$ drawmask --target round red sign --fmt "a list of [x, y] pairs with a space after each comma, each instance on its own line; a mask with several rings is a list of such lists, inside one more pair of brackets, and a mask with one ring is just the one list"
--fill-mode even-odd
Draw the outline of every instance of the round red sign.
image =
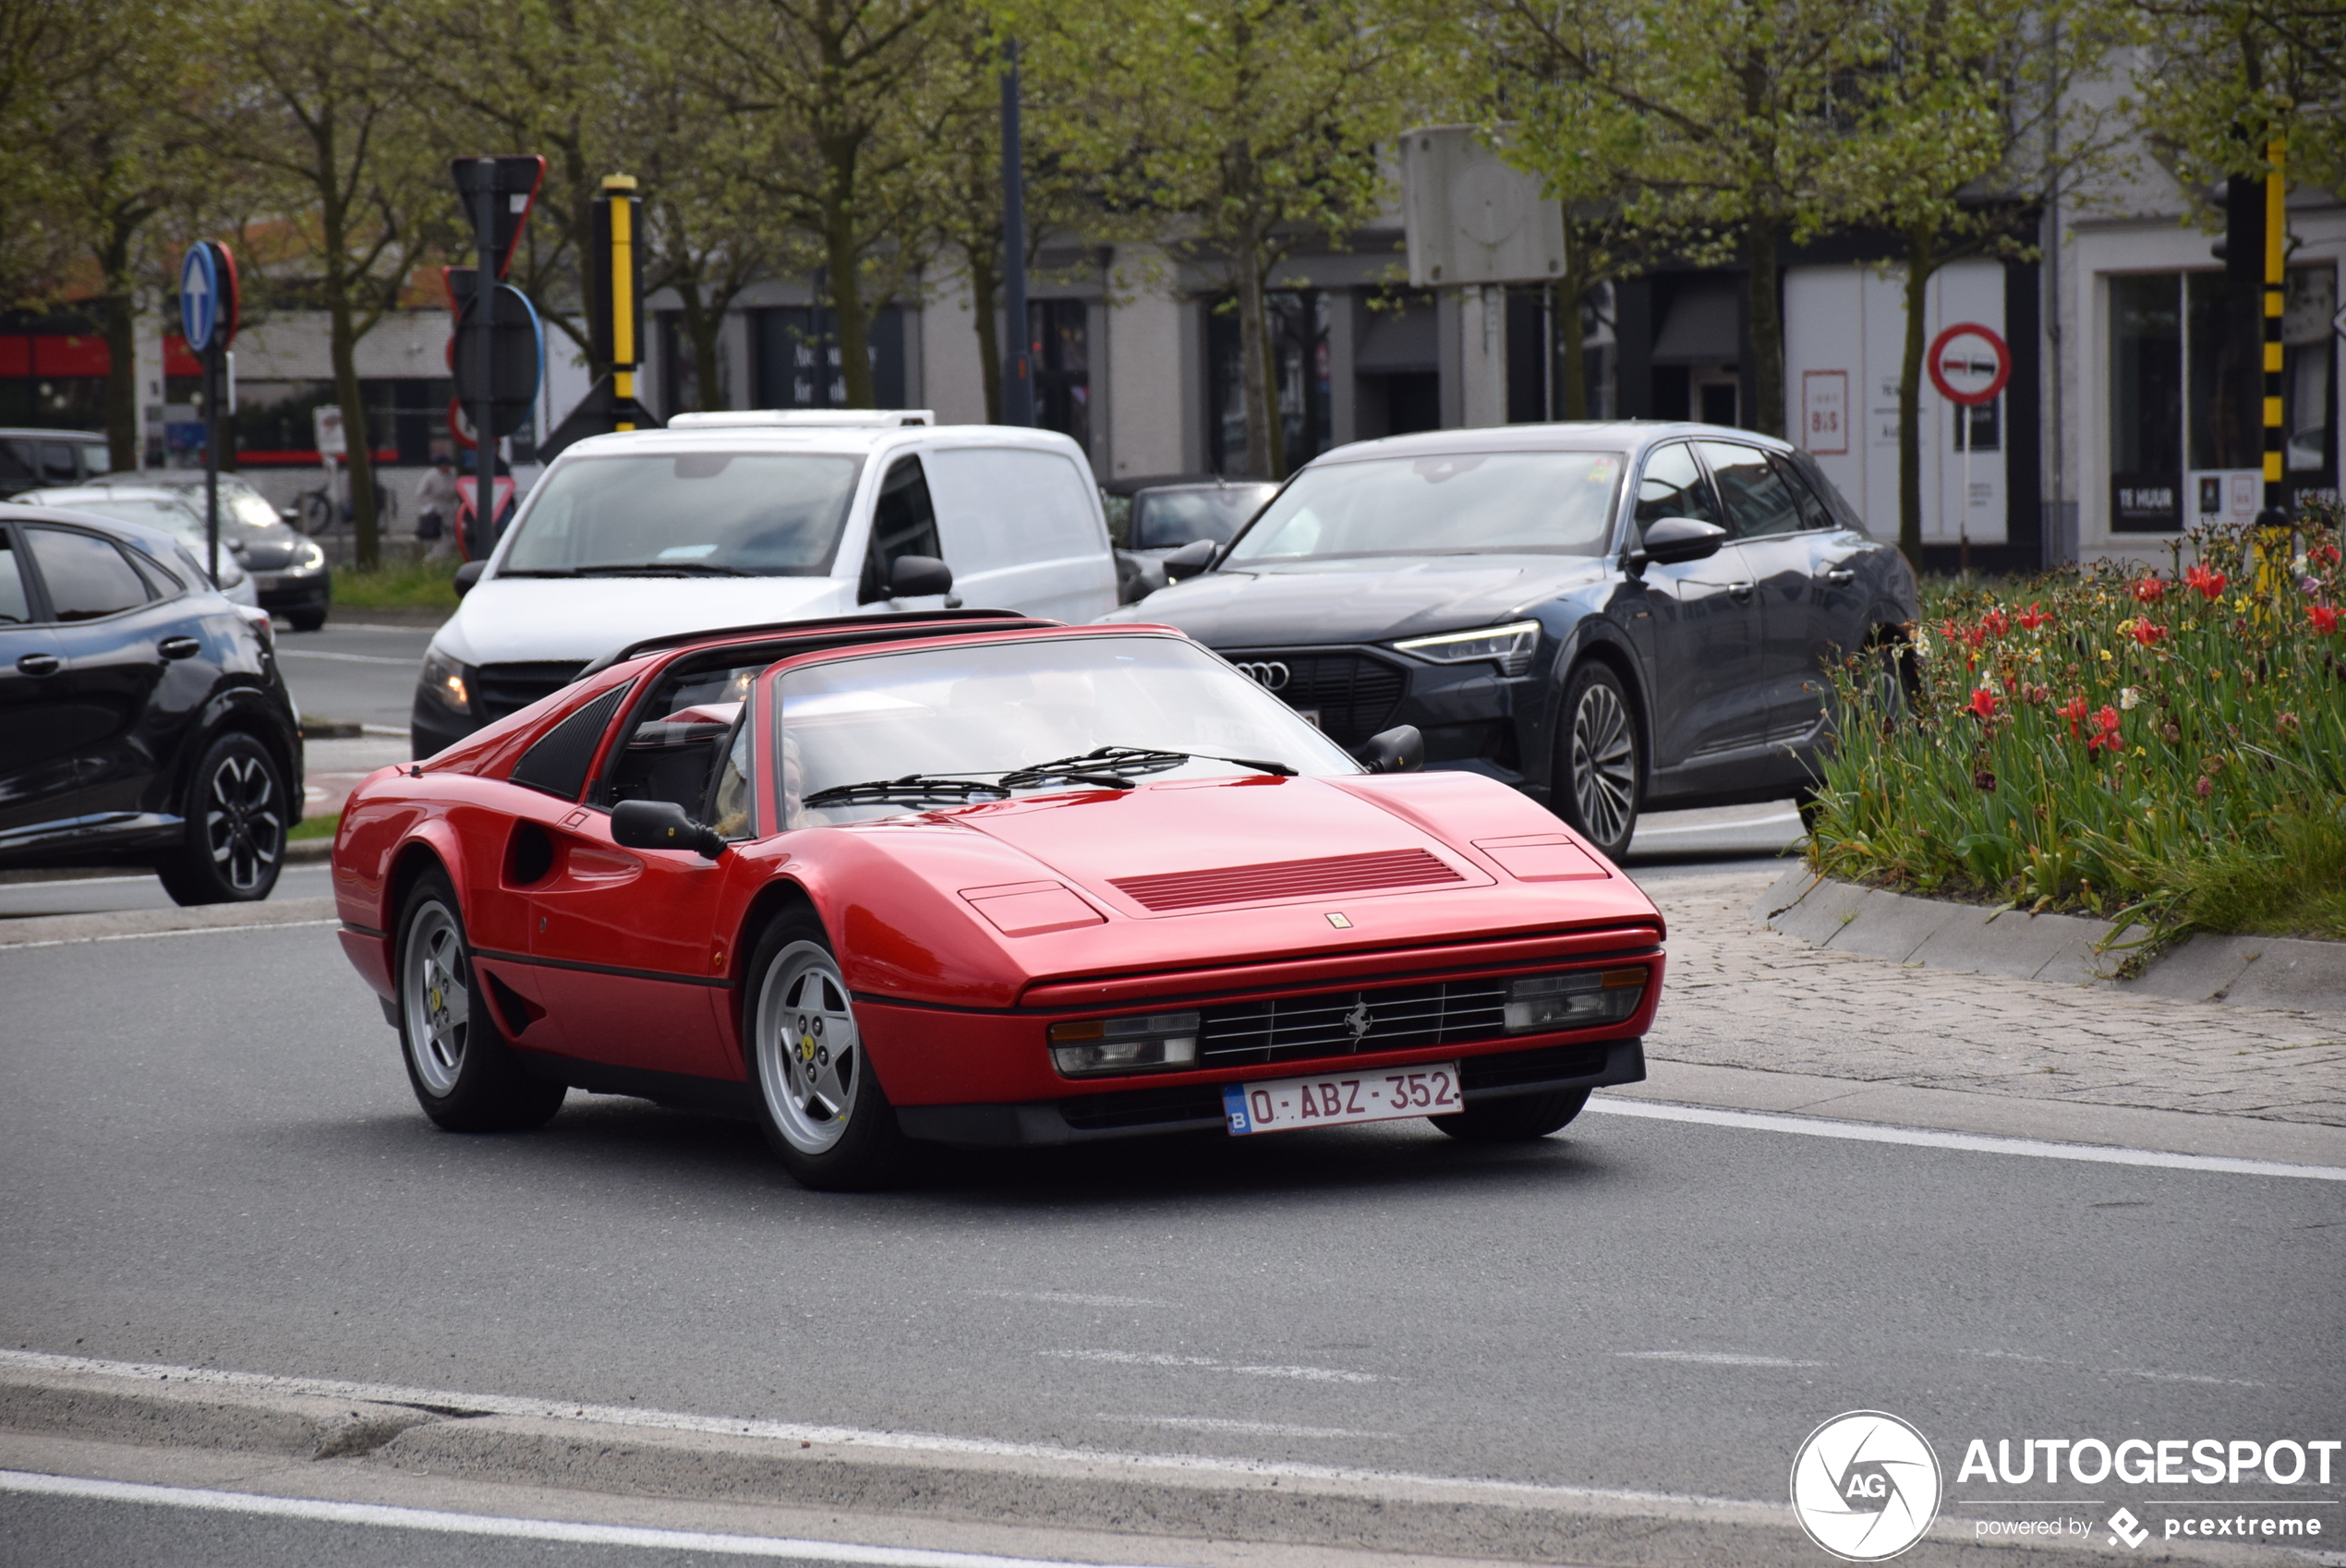
[[1965, 322], [1950, 326], [1934, 338], [1926, 356], [1926, 368], [1936, 390], [1950, 401], [1968, 407], [1989, 404], [2003, 390], [2011, 376], [2012, 357], [2009, 348], [1998, 333], [1984, 325]]

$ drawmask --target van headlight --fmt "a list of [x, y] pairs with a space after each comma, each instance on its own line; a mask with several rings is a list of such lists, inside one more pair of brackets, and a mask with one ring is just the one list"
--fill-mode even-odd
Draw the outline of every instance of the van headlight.
[[1057, 1023], [1048, 1031], [1055, 1064], [1062, 1075], [1073, 1077], [1175, 1070], [1196, 1066], [1201, 1015], [1194, 1011]]
[[428, 652], [423, 660], [420, 675], [420, 688], [431, 695], [442, 706], [458, 714], [469, 715], [471, 710], [465, 666], [436, 652]]
[[1521, 676], [1530, 670], [1542, 628], [1537, 621], [1525, 621], [1504, 625], [1398, 641], [1392, 645], [1397, 650], [1432, 662], [1445, 664], [1486, 661], [1496, 663], [1506, 676]]
[[1625, 1019], [1638, 1011], [1650, 972], [1641, 967], [1530, 977], [1513, 982], [1503, 1009], [1506, 1031], [1516, 1033], [1577, 1029]]

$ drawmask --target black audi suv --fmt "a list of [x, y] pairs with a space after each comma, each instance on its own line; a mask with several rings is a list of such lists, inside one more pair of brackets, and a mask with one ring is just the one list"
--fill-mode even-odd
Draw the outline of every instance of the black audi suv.
[[182, 905], [265, 899], [280, 874], [287, 835], [301, 815], [303, 754], [296, 711], [276, 659], [267, 616], [224, 598], [186, 548], [160, 529], [71, 511], [0, 504], [0, 868], [103, 864], [151, 865]]
[[1172, 624], [1208, 644], [1348, 746], [1402, 723], [1422, 731], [1426, 766], [1478, 771], [1527, 790], [1611, 855], [1627, 848], [1639, 811], [1781, 798], [1804, 791], [1831, 726], [1823, 664], [1840, 653], [1877, 659], [1883, 681], [1902, 679], [1917, 601], [1915, 577], [1896, 549], [1877, 539], [1808, 455], [1780, 440], [1721, 427], [1642, 421], [1521, 426], [1417, 434], [1343, 446], [1308, 464], [1228, 546], [1177, 554], [1168, 570], [1186, 577], [1107, 619]]

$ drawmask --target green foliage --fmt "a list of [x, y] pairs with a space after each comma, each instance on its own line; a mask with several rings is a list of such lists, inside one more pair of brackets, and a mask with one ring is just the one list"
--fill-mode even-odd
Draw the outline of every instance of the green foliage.
[[333, 599], [337, 609], [443, 609], [453, 611], [458, 604], [452, 579], [459, 562], [453, 559], [387, 561], [374, 570], [340, 570], [333, 574]]
[[1885, 702], [1877, 667], [1856, 658], [1832, 672], [1843, 728], [1837, 753], [1823, 764], [1810, 855], [1819, 871], [1890, 887], [2138, 919], [2163, 938], [2196, 929], [2346, 935], [2346, 575], [2340, 571], [2337, 513], [2271, 542], [2237, 530], [2196, 535], [2195, 561], [2171, 573], [2134, 574], [2109, 565], [2000, 586], [1930, 584], [1907, 698]]

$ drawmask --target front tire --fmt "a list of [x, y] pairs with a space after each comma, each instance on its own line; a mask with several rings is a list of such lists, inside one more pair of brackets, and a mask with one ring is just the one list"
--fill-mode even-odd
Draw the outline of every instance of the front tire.
[[1586, 1104], [1591, 1091], [1581, 1089], [1512, 1096], [1469, 1105], [1457, 1114], [1429, 1118], [1436, 1128], [1460, 1141], [1485, 1143], [1528, 1141], [1546, 1137], [1571, 1122]]
[[816, 1190], [865, 1190], [892, 1185], [903, 1176], [910, 1150], [870, 1061], [845, 979], [820, 923], [801, 913], [780, 917], [769, 925], [750, 959], [743, 1020], [761, 1127], [771, 1148], [800, 1184]]
[[463, 1132], [518, 1131], [541, 1126], [560, 1109], [567, 1086], [536, 1078], [527, 1072], [495, 1030], [487, 996], [478, 983], [456, 899], [444, 876], [434, 871], [417, 879], [402, 910], [395, 962], [397, 1023], [411, 1086], [425, 1114], [443, 1129]]
[[209, 743], [191, 774], [183, 812], [186, 823], [184, 845], [156, 865], [163, 886], [177, 904], [187, 906], [258, 900], [267, 899], [277, 882], [294, 812], [284, 768], [268, 748], [249, 735], [233, 731]]
[[1619, 679], [1609, 667], [1590, 660], [1577, 667], [1566, 683], [1552, 796], [1557, 814], [1608, 858], [1618, 860], [1628, 848], [1635, 831], [1643, 771], [1636, 717]]

